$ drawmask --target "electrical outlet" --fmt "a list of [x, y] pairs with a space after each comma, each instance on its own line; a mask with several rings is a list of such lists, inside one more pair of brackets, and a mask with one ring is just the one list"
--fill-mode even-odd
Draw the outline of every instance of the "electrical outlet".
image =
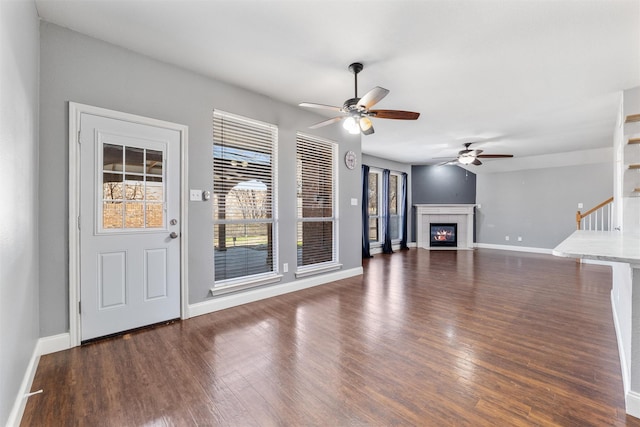
[[510, 238], [507, 234], [505, 237], [505, 241], [509, 241], [510, 239]]
[[190, 201], [202, 201], [202, 190], [196, 189], [191, 189], [190, 192]]
[[517, 239], [518, 241], [519, 242], [520, 242], [524, 239], [520, 236], [519, 235]]
[[578, 209], [583, 209], [583, 205], [584, 207], [583, 203], [578, 203]]
[[283, 272], [286, 273], [288, 272], [288, 263], [283, 263]]
[[351, 198], [351, 205], [353, 206], [357, 206], [358, 204], [358, 199], [356, 198]]

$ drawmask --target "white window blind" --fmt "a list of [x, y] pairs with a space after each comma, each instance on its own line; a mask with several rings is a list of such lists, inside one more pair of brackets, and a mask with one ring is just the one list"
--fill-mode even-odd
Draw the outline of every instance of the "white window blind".
[[214, 273], [216, 285], [224, 285], [230, 280], [237, 280], [248, 277], [274, 274], [277, 264], [274, 254], [276, 246], [276, 178], [277, 126], [230, 114], [214, 109], [213, 122], [213, 157], [214, 193], [213, 197], [214, 249]]
[[298, 133], [296, 141], [297, 178], [297, 267], [306, 267], [329, 263], [336, 263], [336, 204], [335, 189], [336, 167], [335, 163], [337, 143]]

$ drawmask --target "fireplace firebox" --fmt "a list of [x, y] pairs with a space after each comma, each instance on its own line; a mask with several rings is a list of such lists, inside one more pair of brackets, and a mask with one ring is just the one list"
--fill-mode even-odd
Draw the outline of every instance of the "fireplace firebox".
[[457, 247], [457, 223], [430, 223], [430, 247]]

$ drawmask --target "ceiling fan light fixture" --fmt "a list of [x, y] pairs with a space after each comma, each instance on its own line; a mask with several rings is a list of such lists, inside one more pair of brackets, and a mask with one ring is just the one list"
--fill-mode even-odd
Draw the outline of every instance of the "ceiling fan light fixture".
[[355, 117], [351, 116], [346, 118], [343, 122], [343, 128], [349, 132], [351, 134], [355, 134], [353, 135], [360, 133], [360, 128], [358, 123]]
[[473, 156], [463, 155], [459, 157], [458, 160], [461, 164], [467, 165], [471, 164], [475, 161], [475, 157]]
[[372, 129], [373, 125], [372, 121], [369, 118], [365, 117], [361, 117], [359, 121], [359, 126], [361, 130], [365, 135], [371, 133], [372, 133]]

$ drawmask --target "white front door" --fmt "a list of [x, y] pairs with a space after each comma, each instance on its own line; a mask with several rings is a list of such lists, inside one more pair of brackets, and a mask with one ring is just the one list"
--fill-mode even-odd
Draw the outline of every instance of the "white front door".
[[180, 317], [180, 151], [181, 135], [177, 130], [84, 113], [80, 114], [80, 200], [79, 204], [80, 262], [80, 324], [82, 341]]

